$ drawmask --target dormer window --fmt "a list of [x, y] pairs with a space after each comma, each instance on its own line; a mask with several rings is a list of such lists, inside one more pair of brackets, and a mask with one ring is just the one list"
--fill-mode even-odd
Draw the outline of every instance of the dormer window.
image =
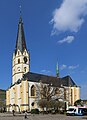
[[20, 54], [18, 50], [18, 56]]

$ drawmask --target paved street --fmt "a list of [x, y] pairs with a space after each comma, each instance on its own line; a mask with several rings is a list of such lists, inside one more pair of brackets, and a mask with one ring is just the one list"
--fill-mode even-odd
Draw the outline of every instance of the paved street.
[[[87, 120], [87, 116], [70, 116], [55, 114], [57, 115], [49, 115], [51, 114], [47, 115], [43, 115], [41, 114], [37, 115], [33, 115], [29, 114], [27, 119], [26, 120]], [[1, 114], [0, 112], [0, 120], [25, 120], [24, 116], [24, 114], [16, 114], [16, 116], [12, 116], [12, 114]]]

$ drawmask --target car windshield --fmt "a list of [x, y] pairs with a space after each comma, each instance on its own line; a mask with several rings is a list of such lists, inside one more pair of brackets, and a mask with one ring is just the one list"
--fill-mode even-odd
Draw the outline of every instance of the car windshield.
[[69, 111], [73, 111], [75, 109], [73, 108], [69, 108], [68, 112]]

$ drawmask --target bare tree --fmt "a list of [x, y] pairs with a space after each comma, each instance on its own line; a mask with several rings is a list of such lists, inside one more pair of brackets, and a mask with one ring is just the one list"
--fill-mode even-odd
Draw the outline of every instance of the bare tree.
[[64, 99], [62, 100], [66, 99], [67, 95], [67, 92], [65, 91], [67, 91], [65, 87], [62, 86], [58, 87], [57, 87], [52, 84], [45, 84], [41, 82], [40, 85], [40, 93], [42, 97], [43, 98], [47, 99], [49, 102], [49, 99], [54, 99], [52, 98], [56, 99], [60, 100], [58, 99]]
[[40, 90], [41, 97], [42, 99], [46, 99], [48, 102], [51, 98], [52, 100], [53, 95], [54, 97], [56, 93], [56, 88], [51, 86], [52, 85], [43, 85], [45, 84], [41, 85], [41, 92]]
[[60, 101], [61, 98], [63, 101], [64, 98], [64, 89], [63, 88], [55, 87], [51, 84], [49, 85], [50, 84], [45, 84], [41, 83], [40, 86], [40, 95], [41, 97], [38, 103], [40, 107], [44, 110], [45, 107], [47, 111], [49, 107], [49, 109], [55, 108], [53, 109], [59, 109], [60, 107], [64, 107], [64, 106], [63, 102]]

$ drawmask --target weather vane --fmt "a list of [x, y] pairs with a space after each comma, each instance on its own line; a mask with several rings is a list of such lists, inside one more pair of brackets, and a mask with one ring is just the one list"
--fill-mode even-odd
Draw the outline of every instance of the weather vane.
[[20, 7], [20, 16], [22, 13], [21, 8], [21, 4], [19, 7]]
[[19, 5], [20, 11], [20, 17], [22, 14], [22, 9], [21, 0], [20, 1], [20, 7]]

